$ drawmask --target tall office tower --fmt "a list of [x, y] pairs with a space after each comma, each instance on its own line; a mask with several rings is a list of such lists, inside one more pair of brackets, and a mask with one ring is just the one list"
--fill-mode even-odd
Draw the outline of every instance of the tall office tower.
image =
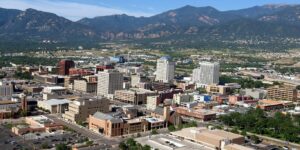
[[167, 83], [168, 83], [174, 79], [175, 69], [175, 62], [170, 61], [170, 57], [164, 56], [166, 57], [161, 57], [161, 58], [157, 60], [156, 77], [156, 81]]
[[98, 76], [97, 93], [98, 96], [104, 96], [108, 97], [112, 95], [113, 95], [116, 90], [120, 90], [123, 89], [123, 77], [122, 73], [119, 72], [114, 70], [105, 70], [102, 72], [100, 72], [96, 75]]
[[220, 75], [219, 70], [220, 66], [219, 63], [204, 62], [200, 62], [200, 67], [193, 70], [193, 76], [192, 74], [193, 80], [196, 83], [208, 85], [211, 84], [218, 84], [219, 82], [219, 77]]
[[61, 60], [58, 64], [59, 71], [57, 72], [61, 75], [69, 75], [69, 70], [70, 68], [74, 68], [75, 66], [75, 65], [74, 61], [70, 60]]

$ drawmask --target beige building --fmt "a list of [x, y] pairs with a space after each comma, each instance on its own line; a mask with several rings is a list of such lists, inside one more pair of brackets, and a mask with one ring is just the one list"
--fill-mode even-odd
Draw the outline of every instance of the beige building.
[[156, 95], [156, 93], [152, 91], [144, 89], [132, 88], [128, 90], [121, 90], [115, 91], [115, 99], [128, 103], [138, 105], [142, 104], [146, 104], [147, 102], [147, 96], [151, 96]]
[[[241, 145], [245, 143], [244, 137], [238, 134], [233, 134], [235, 133], [228, 132], [221, 130], [216, 129], [214, 130], [210, 130], [206, 128], [201, 127], [197, 128], [193, 127], [191, 128], [186, 128], [179, 131], [173, 132], [171, 134], [178, 137], [189, 140], [193, 140], [194, 141], [202, 144], [213, 149], [224, 149], [225, 146], [230, 144], [234, 144]], [[229, 146], [231, 147], [226, 147], [229, 149], [233, 146]]]
[[166, 56], [165, 57], [161, 57], [161, 58], [157, 60], [156, 72], [156, 76], [155, 80], [160, 82], [167, 83], [171, 82], [174, 78], [175, 72], [175, 66], [176, 64], [170, 60], [170, 57]]
[[122, 90], [123, 88], [123, 77], [122, 73], [118, 72], [114, 70], [104, 70], [103, 72], [99, 72], [98, 75], [98, 76], [97, 95], [100, 96], [112, 97], [116, 90]]
[[12, 132], [18, 135], [22, 135], [27, 133], [42, 132], [50, 132], [58, 130], [63, 130], [63, 125], [59, 124], [48, 118], [46, 116], [41, 115], [39, 116], [26, 117], [25, 120], [25, 124], [21, 125], [18, 125], [12, 128]]
[[221, 85], [211, 84], [212, 85], [207, 85], [206, 88], [207, 93], [214, 94], [219, 94], [226, 95], [230, 94], [231, 88], [229, 86], [225, 86]]
[[157, 96], [147, 96], [147, 105], [146, 106], [148, 110], [155, 110], [159, 104], [159, 97]]
[[281, 86], [283, 87], [278, 86], [274, 86], [267, 89], [267, 97], [270, 99], [283, 100], [292, 101], [296, 101], [297, 99], [297, 89], [295, 87], [291, 86]]
[[178, 94], [174, 94], [173, 97], [174, 103], [179, 104], [186, 102], [190, 102], [194, 99], [193, 98], [191, 95], [179, 93]]
[[103, 113], [109, 112], [109, 100], [105, 98], [98, 99], [94, 98], [88, 99], [81, 98], [81, 99], [76, 100], [69, 103], [69, 107], [68, 111], [65, 112], [65, 114], [63, 114], [63, 118], [70, 121], [75, 122], [82, 122], [86, 121], [89, 116], [89, 115], [93, 114], [98, 111], [101, 112], [105, 112]]
[[89, 82], [86, 80], [74, 80], [74, 90], [76, 91], [88, 93], [96, 93], [97, 89], [97, 82]]
[[142, 76], [138, 74], [135, 74], [131, 75], [131, 87], [137, 87], [139, 83], [147, 82], [146, 81], [146, 77]]
[[64, 113], [67, 109], [68, 111], [68, 106], [71, 101], [70, 101], [66, 99], [49, 99], [51, 100], [38, 101], [38, 107], [43, 109], [46, 110], [47, 110], [51, 113]]
[[135, 133], [144, 132], [148, 130], [148, 124], [146, 120], [141, 118], [130, 119], [128, 120], [124, 120], [120, 118], [111, 116], [112, 115], [101, 113], [102, 112], [97, 112], [94, 114], [89, 116], [89, 129], [97, 133], [99, 133], [109, 137], [118, 136]]

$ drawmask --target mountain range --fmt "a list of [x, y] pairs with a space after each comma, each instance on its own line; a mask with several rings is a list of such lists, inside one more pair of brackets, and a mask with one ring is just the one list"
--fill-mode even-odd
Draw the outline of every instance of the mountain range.
[[162, 43], [174, 46], [179, 45], [183, 47], [200, 48], [217, 48], [215, 47], [228, 48], [233, 47], [267, 49], [279, 49], [296, 48], [300, 46], [300, 5], [266, 5], [237, 10], [224, 11], [220, 11], [212, 7], [194, 7], [189, 5], [177, 9], [171, 10], [149, 17], [135, 17], [124, 14], [107, 16], [103, 16], [92, 18], [84, 18], [75, 22], [69, 20], [52, 13], [44, 12], [32, 9], [28, 9], [24, 11], [0, 8], [0, 49], [12, 48], [19, 43], [27, 45], [23, 43], [38, 43], [57, 44], [64, 45], [64, 43], [89, 44], [107, 41], [134, 41], [142, 43], [146, 45], [161, 45], [157, 43]]

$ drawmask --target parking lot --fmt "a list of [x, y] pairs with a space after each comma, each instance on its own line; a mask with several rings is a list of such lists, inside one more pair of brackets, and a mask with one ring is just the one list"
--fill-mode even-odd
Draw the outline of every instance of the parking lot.
[[62, 131], [62, 130], [49, 133], [43, 132], [45, 133], [30, 133], [19, 136], [12, 133], [10, 128], [8, 126], [4, 125], [0, 125], [0, 144], [1, 150], [10, 150], [29, 149], [27, 150], [36, 149], [40, 149], [51, 148], [55, 147], [56, 144], [60, 144], [63, 143], [71, 146], [79, 143], [83, 144], [90, 140], [85, 136], [80, 134], [73, 131]]
[[0, 146], [2, 150], [11, 150], [28, 149], [33, 149], [32, 145], [31, 145], [23, 140], [22, 138], [13, 134], [10, 130], [10, 129], [2, 125], [0, 125], [0, 131], [1, 129], [0, 136]]

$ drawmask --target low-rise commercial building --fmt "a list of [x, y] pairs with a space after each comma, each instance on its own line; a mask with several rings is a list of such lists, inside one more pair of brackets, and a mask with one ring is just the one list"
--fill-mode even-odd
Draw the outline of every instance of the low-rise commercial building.
[[247, 101], [252, 100], [252, 97], [248, 96], [233, 95], [231, 95], [228, 97], [229, 101], [228, 99], [229, 103], [229, 104], [233, 105], [237, 103], [238, 102], [243, 101]]
[[97, 112], [94, 114], [89, 116], [89, 129], [97, 133], [99, 133], [109, 137], [119, 136], [129, 134], [144, 132], [148, 130], [147, 122], [145, 119], [139, 118], [132, 119], [126, 120], [121, 118], [110, 116], [112, 115], [101, 113], [102, 112]]
[[226, 95], [230, 94], [231, 90], [232, 89], [228, 86], [226, 86], [213, 84], [211, 85], [207, 85], [206, 88], [207, 93], [214, 94], [219, 94]]
[[156, 93], [152, 91], [148, 90], [135, 88], [132, 88], [128, 90], [121, 90], [115, 91], [115, 99], [128, 103], [138, 105], [142, 104], [146, 104], [147, 102], [147, 96], [151, 96], [156, 95]]
[[196, 142], [204, 145], [213, 149], [224, 149], [225, 146], [229, 144], [236, 144], [241, 145], [245, 143], [245, 141], [244, 137], [238, 134], [235, 134], [233, 133], [215, 129], [216, 130], [210, 130], [206, 128], [201, 127], [197, 128], [193, 127], [194, 128], [186, 128], [179, 131], [173, 132], [171, 134], [178, 137]]
[[156, 129], [160, 129], [165, 127], [165, 121], [161, 119], [157, 118], [145, 118], [148, 123], [148, 129], [151, 130]]
[[192, 96], [187, 94], [177, 93], [179, 94], [174, 94], [173, 97], [174, 103], [179, 104], [186, 103], [187, 102], [191, 102], [192, 100]]
[[253, 98], [254, 99], [262, 99], [266, 98], [267, 94], [267, 90], [263, 89], [242, 89], [240, 93], [241, 95], [245, 96], [249, 96]]
[[176, 112], [182, 116], [189, 117], [196, 119], [203, 120], [201, 121], [206, 121], [215, 120], [216, 118], [216, 113], [210, 110], [204, 109], [191, 109], [183, 107], [177, 107], [176, 110]]
[[273, 100], [269, 100], [265, 99], [267, 100], [262, 100], [258, 101], [258, 103], [257, 107], [266, 111], [274, 110], [283, 109], [284, 107], [288, 107], [292, 105], [293, 105], [291, 101], [281, 101]]
[[13, 117], [14, 115], [15, 114], [19, 111], [21, 107], [21, 103], [10, 101], [6, 101], [7, 100], [3, 101], [0, 101], [0, 119], [4, 119]]
[[70, 102], [68, 107], [68, 111], [65, 111], [65, 114], [63, 114], [63, 118], [70, 121], [75, 122], [83, 122], [87, 120], [90, 114], [94, 114], [94, 113], [99, 111], [100, 112], [106, 113], [109, 112], [109, 100], [105, 98], [99, 98], [101, 99], [95, 98], [80, 98], [80, 99]]
[[31, 132], [29, 133], [38, 132], [50, 132], [58, 130], [62, 130], [63, 129], [63, 125], [56, 123], [52, 120], [48, 118], [45, 116], [42, 115], [40, 116], [26, 117], [25, 120], [26, 124], [24, 125], [19, 125], [12, 128], [12, 132], [18, 135], [20, 135], [25, 134]]
[[64, 87], [59, 86], [55, 86], [53, 87], [44, 87], [43, 92], [42, 90], [43, 95], [43, 99], [46, 100], [60, 98], [62, 96], [67, 94], [67, 89]]
[[38, 101], [38, 107], [43, 109], [46, 110], [47, 110], [51, 113], [64, 113], [67, 109], [68, 111], [68, 106], [70, 102], [69, 100], [65, 99], [49, 99], [51, 100]]

